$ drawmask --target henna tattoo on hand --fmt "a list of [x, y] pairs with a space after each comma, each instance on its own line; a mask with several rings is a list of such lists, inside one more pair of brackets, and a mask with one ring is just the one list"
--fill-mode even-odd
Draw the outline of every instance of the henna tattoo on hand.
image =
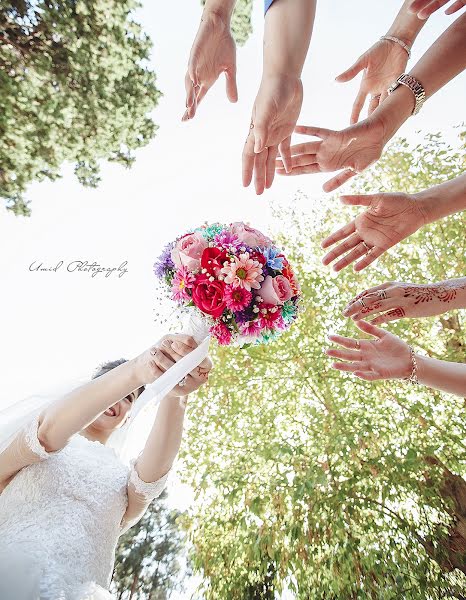
[[209, 370], [201, 368], [202, 367], [197, 367], [197, 374], [199, 378], [207, 379], [209, 375]]
[[407, 315], [402, 307], [398, 307], [394, 309], [393, 309], [388, 312], [387, 312], [385, 316], [390, 317], [392, 317], [396, 319], [405, 317]]
[[409, 286], [404, 289], [404, 297], [415, 297], [414, 305], [431, 302], [433, 300], [437, 300], [441, 302], [449, 303], [455, 299], [459, 290], [466, 289], [466, 283], [462, 280], [453, 280], [453, 281], [440, 284], [429, 285]]
[[373, 311], [377, 310], [381, 307], [381, 303], [380, 302], [376, 302], [374, 305], [367, 307], [363, 308], [360, 312], [362, 314], [366, 314]]

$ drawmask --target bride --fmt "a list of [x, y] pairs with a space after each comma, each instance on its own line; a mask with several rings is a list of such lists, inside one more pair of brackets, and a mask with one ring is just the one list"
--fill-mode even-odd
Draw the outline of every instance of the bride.
[[108, 443], [113, 432], [125, 430], [132, 415], [133, 405], [146, 386], [161, 377], [176, 363], [188, 355], [198, 344], [188, 335], [170, 335], [134, 359], [105, 364], [91, 381], [48, 405], [26, 424], [2, 450], [0, 438], [0, 600], [72, 600], [111, 598], [108, 589], [111, 579], [118, 537], [140, 519], [149, 505], [162, 491], [181, 442], [186, 396], [206, 382], [212, 365], [208, 357], [163, 397], [143, 450], [135, 461], [126, 466]]

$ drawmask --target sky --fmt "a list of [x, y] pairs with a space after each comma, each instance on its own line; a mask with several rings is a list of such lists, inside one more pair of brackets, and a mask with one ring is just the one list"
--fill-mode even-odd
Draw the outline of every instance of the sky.
[[[309, 196], [309, 203], [335, 202], [337, 211], [341, 209], [336, 200], [320, 191], [328, 174], [276, 179], [272, 189], [257, 197], [252, 186], [245, 190], [241, 184], [241, 152], [248, 130], [253, 102], [261, 78], [263, 17], [262, 2], [255, 2], [252, 38], [238, 52], [239, 103], [231, 104], [226, 100], [224, 81], [219, 81], [200, 106], [195, 120], [181, 123], [185, 103], [184, 76], [190, 48], [202, 13], [198, 2], [158, 2], [146, 0], [135, 17], [155, 42], [150, 63], [157, 75], [157, 85], [164, 94], [152, 116], [160, 128], [155, 139], [137, 154], [136, 163], [130, 171], [114, 164], [102, 165], [102, 182], [96, 190], [83, 188], [74, 178], [71, 166], [64, 166], [62, 180], [31, 185], [26, 197], [32, 201], [32, 218], [17, 218], [0, 207], [0, 272], [2, 284], [0, 362], [3, 368], [0, 408], [30, 394], [52, 390], [65, 383], [85, 377], [101, 362], [120, 357], [134, 357], [165, 333], [164, 326], [154, 322], [157, 312], [152, 264], [163, 246], [181, 233], [204, 222], [244, 220], [265, 231], [271, 226], [270, 202], [288, 202], [300, 191]], [[388, 29], [401, 3], [395, 0], [377, 1], [319, 0], [311, 48], [303, 71], [304, 101], [299, 123], [338, 129], [346, 127], [360, 78], [346, 84], [335, 83], [335, 76], [347, 68]], [[454, 126], [464, 121], [466, 90], [464, 73], [428, 101], [418, 116], [409, 119], [398, 133], [412, 141], [421, 140], [421, 132], [442, 131], [448, 139], [455, 140]], [[30, 272], [31, 263], [52, 267], [80, 260], [116, 268], [126, 262], [126, 274], [92, 278], [86, 272]], [[414, 64], [431, 43], [454, 20], [439, 11], [427, 22], [415, 45], [410, 64]], [[182, 505], [189, 501], [190, 494], [175, 485], [173, 502]]]

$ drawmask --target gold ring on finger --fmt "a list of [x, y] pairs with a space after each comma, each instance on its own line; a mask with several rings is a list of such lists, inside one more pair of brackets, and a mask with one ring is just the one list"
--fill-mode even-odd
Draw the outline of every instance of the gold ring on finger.
[[363, 245], [366, 251], [366, 254], [372, 251], [372, 248], [364, 241], [362, 241], [362, 245]]
[[358, 340], [356, 340], [356, 349], [359, 350], [360, 350], [360, 341]]
[[366, 308], [367, 306], [364, 301], [363, 298], [360, 298], [358, 302], [359, 302], [362, 307]]

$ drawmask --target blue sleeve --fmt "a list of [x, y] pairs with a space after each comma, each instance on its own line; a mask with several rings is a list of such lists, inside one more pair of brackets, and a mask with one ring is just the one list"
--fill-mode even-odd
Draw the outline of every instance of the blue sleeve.
[[264, 16], [268, 10], [273, 2], [275, 0], [264, 0]]

